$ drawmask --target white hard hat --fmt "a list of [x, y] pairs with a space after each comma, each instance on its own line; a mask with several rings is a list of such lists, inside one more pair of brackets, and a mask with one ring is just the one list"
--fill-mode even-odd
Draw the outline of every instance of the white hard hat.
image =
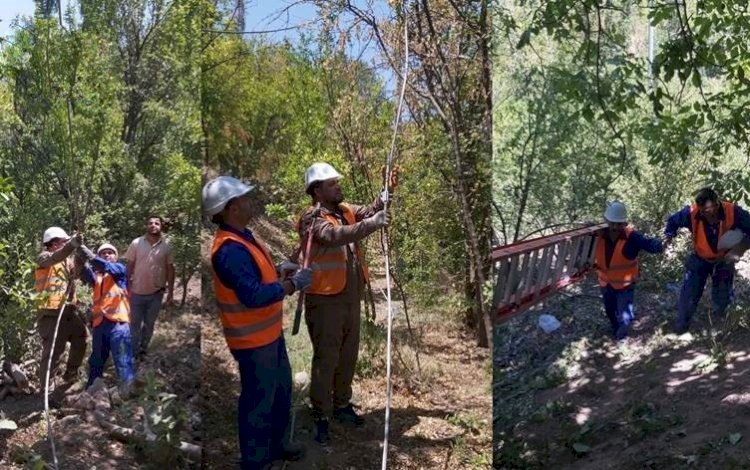
[[744, 239], [744, 235], [742, 231], [738, 229], [734, 229], [728, 231], [721, 236], [718, 242], [717, 249], [720, 250], [726, 250], [734, 248], [737, 245]]
[[66, 232], [60, 227], [53, 226], [46, 229], [43, 234], [43, 243], [46, 244], [52, 240], [56, 238], [60, 238], [66, 240], [70, 238]]
[[116, 257], [118, 257], [119, 256], [118, 251], [114, 246], [108, 243], [104, 243], [98, 247], [97, 251], [97, 255], [98, 255], [104, 250], [108, 249], [114, 251]]
[[605, 220], [609, 222], [618, 223], [623, 223], [627, 221], [627, 215], [625, 205], [617, 201], [613, 201], [615, 202], [610, 203], [606, 209], [604, 215]]
[[222, 211], [229, 200], [246, 194], [252, 190], [254, 186], [250, 186], [231, 176], [220, 176], [210, 181], [203, 187], [202, 194], [203, 210], [206, 215], [212, 216]]
[[319, 181], [323, 181], [335, 178], [342, 178], [342, 175], [335, 170], [329, 163], [314, 163], [306, 170], [305, 177], [305, 190], [307, 191], [311, 184]]

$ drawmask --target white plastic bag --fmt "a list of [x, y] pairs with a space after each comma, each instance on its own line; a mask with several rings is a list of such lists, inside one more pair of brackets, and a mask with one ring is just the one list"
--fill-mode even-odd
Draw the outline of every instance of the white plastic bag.
[[551, 333], [557, 329], [561, 326], [561, 322], [553, 316], [549, 314], [543, 314], [539, 316], [538, 324], [541, 329], [546, 333]]

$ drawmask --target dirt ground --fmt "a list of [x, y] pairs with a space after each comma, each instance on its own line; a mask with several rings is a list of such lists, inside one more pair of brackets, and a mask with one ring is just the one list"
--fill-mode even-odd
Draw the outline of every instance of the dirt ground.
[[[747, 319], [749, 265], [740, 262], [735, 287], [737, 301], [724, 322], [708, 318], [709, 286], [688, 335], [677, 336], [670, 332], [675, 316], [679, 277], [639, 286], [636, 297], [637, 320], [626, 344], [616, 345], [607, 334], [608, 324], [592, 279], [496, 330], [495, 360], [494, 468], [625, 469], [680, 469], [684, 468], [727, 469], [750, 469], [750, 376], [747, 372], [750, 358], [750, 324]], [[541, 312], [552, 313], [563, 322], [561, 329], [547, 335], [535, 325]]]
[[[436, 315], [432, 320], [413, 312], [415, 327], [421, 337], [420, 358], [422, 373], [419, 383], [415, 380], [416, 361], [413, 350], [405, 346], [407, 334], [403, 319], [395, 323], [394, 344], [400, 344], [401, 361], [393, 355], [394, 372], [389, 444], [389, 468], [398, 469], [470, 469], [489, 468], [491, 456], [490, 412], [491, 408], [489, 351], [475, 347], [475, 340], [470, 334], [451, 324], [439, 323]], [[362, 334], [380, 340], [362, 341], [358, 373], [355, 378], [353, 401], [367, 422], [361, 429], [351, 429], [331, 422], [331, 446], [327, 450], [316, 443], [305, 391], [295, 385], [295, 440], [305, 445], [307, 452], [304, 460], [286, 464], [287, 469], [370, 469], [380, 467], [384, 427], [385, 383], [383, 342], [385, 310], [382, 298], [377, 297], [377, 322]], [[225, 343], [210, 291], [210, 279], [205, 279], [202, 336], [202, 385], [201, 389], [204, 432], [204, 461], [207, 469], [233, 469], [239, 457], [236, 433], [236, 402], [240, 388], [237, 367]], [[289, 300], [285, 306], [285, 336], [294, 374], [309, 372], [311, 351], [305, 326], [296, 337], [290, 336], [294, 304]], [[275, 228], [262, 221], [252, 228], [269, 244], [274, 255], [290, 252], [282, 228]]]
[[[175, 394], [174, 402], [178, 403], [182, 425], [178, 435], [171, 437], [200, 446], [200, 419], [197, 407], [200, 352], [199, 339], [200, 280], [196, 274], [188, 284], [188, 294], [185, 306], [171, 308], [160, 313], [146, 360], [138, 365], [138, 374], [146, 382], [140, 386], [135, 397], [121, 404], [116, 404], [106, 412], [117, 425], [130, 428], [138, 428], [137, 417], [142, 417], [144, 408], [149, 410], [158, 394]], [[118, 469], [163, 468], [198, 468], [199, 462], [192, 462], [162, 448], [153, 447], [139, 441], [124, 443], [110, 437], [96, 423], [90, 414], [64, 405], [65, 399], [81, 391], [87, 376], [88, 352], [79, 373], [79, 380], [70, 387], [58, 389], [51, 397], [51, 418], [60, 469]], [[44, 417], [43, 386], [42, 392], [22, 397], [9, 397], [0, 403], [0, 408], [7, 418], [15, 421], [19, 428], [11, 434], [0, 435], [0, 468], [43, 468], [42, 461], [51, 464], [53, 460]], [[26, 368], [35, 389], [40, 389], [36, 376], [39, 354], [36, 350], [36, 360]], [[105, 373], [105, 382], [109, 388], [118, 384], [110, 360]], [[175, 296], [179, 301], [183, 287], [178, 282], [175, 288]]]

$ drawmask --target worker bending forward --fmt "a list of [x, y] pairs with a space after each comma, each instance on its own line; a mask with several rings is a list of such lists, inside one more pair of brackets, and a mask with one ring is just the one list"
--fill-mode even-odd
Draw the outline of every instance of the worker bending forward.
[[613, 202], [605, 209], [604, 218], [608, 225], [597, 237], [595, 249], [595, 264], [605, 310], [611, 325], [614, 338], [619, 341], [625, 339], [635, 317], [634, 306], [634, 288], [639, 275], [639, 265], [637, 257], [640, 249], [654, 254], [663, 252], [662, 242], [658, 239], [646, 237], [627, 224], [626, 206], [619, 202]]

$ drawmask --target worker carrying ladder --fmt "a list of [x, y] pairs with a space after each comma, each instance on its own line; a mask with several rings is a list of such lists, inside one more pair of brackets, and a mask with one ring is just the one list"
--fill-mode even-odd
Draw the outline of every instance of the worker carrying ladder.
[[525, 311], [545, 298], [581, 279], [593, 268], [594, 263], [596, 235], [608, 224], [598, 224], [590, 226], [494, 248], [491, 257], [497, 273], [497, 282], [494, 290], [493, 303], [497, 322], [503, 322]]

